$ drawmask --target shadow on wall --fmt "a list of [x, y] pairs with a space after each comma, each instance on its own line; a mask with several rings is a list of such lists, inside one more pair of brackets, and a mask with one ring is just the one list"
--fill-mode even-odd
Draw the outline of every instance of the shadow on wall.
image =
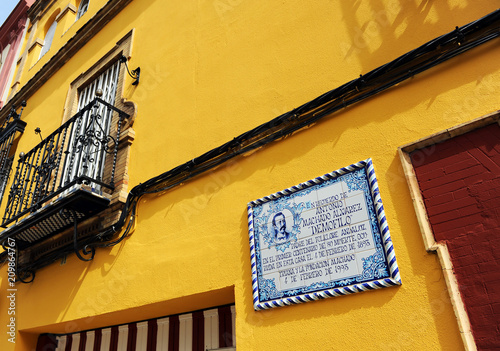
[[[454, 30], [455, 26], [461, 26], [480, 18], [495, 10], [498, 4], [493, 1], [482, 2], [482, 6], [476, 6], [470, 1], [452, 1], [412, 0], [391, 0], [386, 2], [381, 0], [374, 0], [365, 2], [359, 1], [343, 1], [339, 2], [342, 9], [342, 20], [352, 41], [339, 43], [339, 49], [345, 61], [356, 58], [362, 66], [362, 73], [365, 73], [434, 38]], [[357, 13], [371, 13], [369, 18], [357, 16]], [[487, 6], [489, 2], [492, 6]], [[450, 18], [452, 26], [450, 28]], [[395, 54], [390, 54], [392, 50]]]

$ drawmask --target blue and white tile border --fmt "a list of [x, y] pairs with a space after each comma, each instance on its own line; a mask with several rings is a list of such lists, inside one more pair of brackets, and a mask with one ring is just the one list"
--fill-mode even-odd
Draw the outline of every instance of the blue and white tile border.
[[[387, 287], [401, 285], [401, 279], [387, 222], [372, 161], [370, 158], [289, 188], [248, 203], [248, 216], [249, 238], [251, 253], [252, 286], [254, 309], [259, 310], [301, 303]], [[260, 259], [260, 247], [267, 243], [259, 243], [255, 226], [254, 209], [267, 203], [271, 204], [282, 198], [293, 196], [294, 193], [308, 191], [305, 189], [313, 189], [327, 182], [333, 181], [358, 170], [365, 174], [368, 185], [366, 192], [375, 213], [376, 221], [381, 237], [379, 248], [383, 254], [388, 270], [385, 277], [378, 279], [371, 279], [342, 286], [315, 290], [309, 286], [305, 289], [300, 288], [286, 294], [276, 290], [272, 281], [262, 279], [262, 263]]]

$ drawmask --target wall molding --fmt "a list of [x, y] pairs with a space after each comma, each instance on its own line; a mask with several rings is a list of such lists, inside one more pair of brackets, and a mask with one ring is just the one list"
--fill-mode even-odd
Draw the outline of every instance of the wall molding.
[[[39, 89], [68, 61], [110, 21], [124, 8], [133, 0], [110, 0], [86, 23], [77, 31], [75, 35], [68, 40], [50, 59], [47, 63], [43, 65], [33, 77], [28, 81], [24, 85], [10, 100], [10, 104], [19, 105], [23, 100], [27, 100]], [[0, 120], [5, 119], [9, 112], [7, 108], [0, 110]]]
[[477, 350], [474, 338], [472, 334], [470, 322], [460, 292], [458, 283], [455, 275], [451, 258], [447, 245], [443, 243], [436, 242], [427, 214], [426, 209], [410, 157], [410, 153], [416, 150], [431, 146], [494, 123], [500, 123], [500, 110], [494, 112], [465, 123], [460, 124], [423, 138], [411, 143], [399, 147], [398, 151], [409, 189], [425, 247], [428, 252], [437, 252], [451, 300], [465, 349], [469, 351]]

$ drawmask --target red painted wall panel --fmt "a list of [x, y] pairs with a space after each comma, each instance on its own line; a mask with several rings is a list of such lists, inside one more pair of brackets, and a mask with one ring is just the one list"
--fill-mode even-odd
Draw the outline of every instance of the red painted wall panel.
[[474, 337], [479, 350], [500, 350], [500, 125], [493, 124], [412, 153], [412, 161], [436, 241], [447, 243], [453, 263], [459, 286], [470, 319]]

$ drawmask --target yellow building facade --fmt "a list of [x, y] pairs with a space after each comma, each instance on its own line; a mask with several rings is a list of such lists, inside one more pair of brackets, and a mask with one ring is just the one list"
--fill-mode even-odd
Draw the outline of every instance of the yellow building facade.
[[[222, 0], [207, 1], [115, 0], [38, 0], [29, 8], [29, 23], [6, 106], [0, 112], [1, 122], [8, 119], [11, 106], [27, 101], [20, 118], [27, 126], [17, 133], [10, 152], [13, 161], [1, 206], [6, 228], [1, 234], [6, 249], [0, 274], [1, 350], [23, 351], [40, 349], [40, 335], [54, 335], [58, 340], [72, 334], [167, 317], [187, 314], [230, 306], [233, 320], [231, 345], [199, 345], [199, 350], [233, 347], [239, 350], [335, 350], [351, 347], [373, 350], [454, 350], [477, 348], [446, 251], [438, 250], [422, 237], [422, 215], [416, 209], [400, 147], [495, 112], [499, 108], [500, 50], [495, 34], [500, 26], [496, 17], [483, 26], [486, 34], [456, 30], [496, 11], [497, 1], [449, 1], [436, 2], [391, 0], [352, 2], [330, 1], [266, 1]], [[400, 274], [401, 285], [274, 308], [255, 310], [247, 206], [250, 202], [369, 158], [373, 163]], [[106, 185], [84, 179], [63, 190], [44, 188], [41, 197], [53, 193], [35, 207], [17, 213], [8, 207], [17, 201], [12, 192], [19, 159], [37, 158], [29, 151], [41, 144], [44, 151], [50, 148], [47, 140], [76, 116], [90, 115], [97, 104], [109, 114], [109, 136], [100, 146], [107, 146], [95, 174]], [[24, 182], [54, 184], [72, 172], [69, 155], [79, 147], [61, 144], [41, 155], [30, 179], [26, 167]], [[449, 32], [454, 38], [407, 63], [423, 69], [399, 67], [398, 76], [372, 76], [368, 73]], [[14, 252], [20, 266], [29, 267], [15, 284], [9, 285], [9, 240], [25, 242], [33, 230], [33, 243]], [[294, 110], [352, 81], [349, 92], [330, 95], [310, 109]], [[448, 51], [461, 50], [480, 35], [493, 36], [441, 61]], [[66, 207], [57, 207], [75, 192], [85, 193]], [[89, 157], [73, 164], [89, 174]], [[103, 90], [101, 103], [84, 96]], [[76, 222], [78, 255], [71, 252]], [[65, 223], [51, 227], [37, 215]], [[40, 170], [44, 164], [61, 161], [44, 174]], [[138, 82], [126, 72], [141, 68]], [[95, 253], [82, 251], [85, 242], [95, 246]], [[275, 119], [292, 111], [288, 121]], [[122, 338], [117, 349], [128, 350]], [[9, 334], [13, 317], [15, 336]], [[167, 350], [158, 342], [154, 348]]]

